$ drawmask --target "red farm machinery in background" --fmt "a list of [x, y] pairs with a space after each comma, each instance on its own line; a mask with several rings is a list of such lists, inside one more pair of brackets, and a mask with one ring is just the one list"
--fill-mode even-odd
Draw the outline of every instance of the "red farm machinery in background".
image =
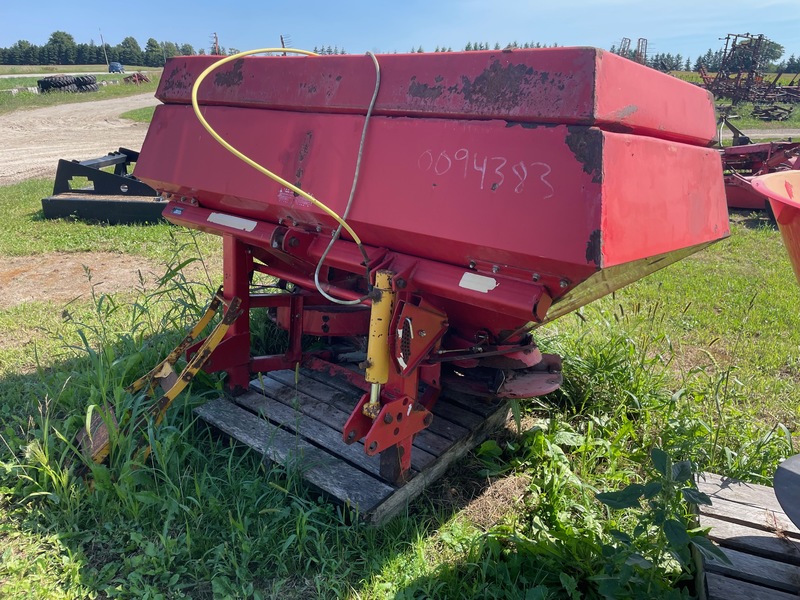
[[773, 207], [767, 196], [760, 192], [758, 187], [753, 185], [754, 178], [775, 172], [800, 169], [800, 142], [786, 141], [779, 141], [755, 143], [724, 116], [720, 120], [720, 133], [723, 126], [729, 128], [733, 134], [733, 145], [721, 149], [722, 163], [727, 200], [729, 208], [772, 211]]
[[[239, 56], [215, 64], [216, 57], [179, 57], [168, 60], [157, 94], [162, 104], [157, 108], [134, 173], [169, 201], [163, 214], [171, 223], [222, 236], [224, 272], [222, 302], [241, 304], [221, 342], [208, 355], [204, 369], [227, 372], [227, 385], [234, 395], [248, 389], [260, 376], [301, 368], [322, 380], [344, 381], [362, 391], [347, 407], [346, 422], [335, 424], [339, 445], [363, 443], [362, 455], [380, 455], [380, 479], [397, 485], [425, 469], [414, 467], [415, 440], [436, 423], [437, 404], [444, 395], [458, 395], [464, 412], [490, 398], [526, 398], [549, 393], [561, 385], [560, 358], [540, 352], [532, 335], [537, 327], [691, 254], [728, 235], [728, 217], [719, 152], [708, 147], [717, 133], [712, 96], [705, 90], [593, 47], [509, 51], [365, 56]], [[289, 336], [286, 350], [274, 355], [252, 356], [250, 312], [263, 307]], [[308, 350], [301, 341], [310, 334], [321, 341]]]

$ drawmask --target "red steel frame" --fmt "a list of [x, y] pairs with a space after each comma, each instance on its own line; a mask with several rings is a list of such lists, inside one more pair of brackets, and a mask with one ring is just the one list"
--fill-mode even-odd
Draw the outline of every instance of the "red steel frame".
[[[591, 47], [528, 51], [379, 56], [384, 76], [367, 139], [359, 183], [348, 223], [361, 235], [371, 272], [389, 270], [396, 302], [387, 340], [393, 367], [381, 389], [379, 415], [373, 420], [361, 410], [370, 397], [365, 380], [301, 348], [303, 331], [335, 335], [365, 335], [364, 315], [329, 313], [316, 290], [312, 273], [328, 245], [334, 222], [308, 201], [267, 179], [221, 148], [200, 126], [187, 102], [193, 81], [212, 59], [181, 57], [169, 61], [157, 95], [166, 104], [157, 108], [135, 172], [171, 200], [163, 214], [170, 222], [223, 236], [224, 297], [242, 299], [243, 313], [206, 364], [207, 371], [226, 371], [231, 389], [246, 389], [251, 373], [292, 368], [298, 363], [338, 372], [366, 391], [342, 433], [346, 443], [364, 437], [367, 453], [381, 453], [382, 471], [389, 480], [402, 481], [409, 471], [412, 436], [429, 424], [448, 360], [461, 369], [484, 367], [508, 372], [506, 394], [517, 397], [547, 393], [560, 385], [559, 359], [540, 354], [526, 332], [526, 324], [544, 322], [550, 314], [561, 315], [729, 234], [719, 155], [706, 146], [716, 131], [712, 99], [705, 91]], [[225, 66], [199, 88], [203, 114], [224, 138], [260, 164], [273, 168], [341, 214], [351, 185], [366, 103], [375, 82], [370, 60], [363, 56], [301, 58], [247, 58]], [[345, 235], [329, 251], [321, 277], [323, 290], [343, 299], [358, 299], [370, 292], [362, 253]], [[274, 307], [291, 340], [285, 354], [251, 357], [249, 309]], [[250, 277], [257, 270], [299, 286], [301, 293], [263, 295], [250, 293]], [[486, 395], [500, 391], [495, 383], [483, 381], [458, 388]]]

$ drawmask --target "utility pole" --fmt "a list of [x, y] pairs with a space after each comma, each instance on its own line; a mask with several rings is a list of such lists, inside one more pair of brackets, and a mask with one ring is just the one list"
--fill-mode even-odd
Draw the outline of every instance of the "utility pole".
[[213, 36], [212, 41], [213, 39], [213, 52], [215, 55], [219, 55], [220, 53], [217, 33], [216, 32], [212, 34]]
[[[280, 35], [281, 47], [285, 49], [288, 46], [292, 44], [291, 39], [287, 34], [286, 36], [282, 34]], [[284, 51], [283, 56], [285, 56], [288, 54]]]
[[105, 44], [103, 37], [102, 32], [99, 27], [98, 30], [100, 33], [101, 43], [103, 50], [107, 66], [108, 67], [109, 66], [109, 62]]

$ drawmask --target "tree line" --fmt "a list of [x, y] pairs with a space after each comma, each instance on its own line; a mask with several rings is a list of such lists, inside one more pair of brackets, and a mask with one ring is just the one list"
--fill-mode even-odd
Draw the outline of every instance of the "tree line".
[[[153, 38], [148, 39], [143, 50], [135, 38], [128, 36], [117, 45], [88, 43], [76, 43], [72, 35], [62, 31], [52, 33], [47, 43], [39, 47], [23, 39], [8, 48], [0, 48], [0, 65], [39, 65], [56, 64], [60, 65], [105, 64], [109, 62], [119, 62], [126, 65], [157, 67], [163, 66], [168, 58], [180, 55], [207, 54], [204, 48], [196, 49], [189, 43], [160, 42]], [[706, 53], [694, 59], [671, 53], [655, 53], [646, 58], [646, 65], [661, 71], [700, 71], [701, 67], [710, 72], [719, 71], [725, 51], [708, 49]], [[783, 46], [769, 40], [758, 69], [767, 72], [800, 73], [800, 59], [793, 54], [788, 59], [780, 60], [784, 52]], [[547, 44], [528, 42], [521, 44], [516, 41], [506, 44], [468, 41], [462, 50], [466, 51], [508, 48], [548, 48]], [[313, 49], [320, 54], [348, 54], [343, 48], [322, 45]], [[225, 55], [239, 53], [237, 49], [212, 46], [207, 53]], [[452, 47], [437, 45], [434, 52], [453, 52]], [[409, 51], [416, 53], [426, 52], [421, 45]], [[610, 49], [611, 53], [622, 54], [613, 44]], [[628, 51], [628, 58], [634, 59], [633, 51]], [[740, 67], [750, 66], [743, 62]], [[559, 47], [555, 42], [551, 47]], [[742, 61], [746, 61], [744, 54]]]
[[173, 42], [159, 42], [153, 38], [149, 38], [143, 50], [135, 38], [129, 36], [116, 45], [105, 44], [97, 45], [93, 40], [88, 43], [76, 43], [72, 35], [62, 31], [57, 31], [52, 33], [46, 44], [39, 46], [22, 39], [8, 48], [0, 48], [0, 65], [78, 65], [107, 64], [107, 62], [119, 62], [126, 65], [157, 67], [163, 66], [166, 60], [172, 56], [204, 54], [203, 48], [196, 52], [192, 44], [180, 44]]

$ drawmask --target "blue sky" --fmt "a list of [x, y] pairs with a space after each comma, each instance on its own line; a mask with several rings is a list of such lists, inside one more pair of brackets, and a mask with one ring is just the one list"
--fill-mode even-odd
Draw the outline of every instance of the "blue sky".
[[535, 2], [531, 0], [404, 0], [363, 2], [344, 0], [312, 0], [275, 2], [246, 0], [230, 3], [218, 0], [138, 0], [131, 2], [40, 0], [32, 4], [18, 0], [0, 0], [0, 47], [8, 47], [21, 38], [38, 45], [44, 44], [54, 30], [62, 30], [73, 35], [77, 42], [100, 41], [100, 30], [106, 42], [115, 45], [127, 36], [134, 36], [143, 48], [148, 38], [208, 48], [212, 33], [217, 32], [222, 46], [242, 50], [279, 45], [281, 33], [289, 36], [294, 47], [308, 49], [324, 45], [343, 47], [350, 53], [407, 51], [420, 46], [431, 52], [437, 45], [461, 49], [468, 41], [506, 44], [512, 41], [595, 46], [608, 49], [627, 36], [635, 47], [638, 37], [648, 38], [648, 53], [670, 52], [693, 58], [709, 49], [721, 49], [726, 33], [762, 33], [785, 47], [787, 55], [800, 53], [800, 4], [795, 0], [647, 0], [559, 0], [555, 2]]

